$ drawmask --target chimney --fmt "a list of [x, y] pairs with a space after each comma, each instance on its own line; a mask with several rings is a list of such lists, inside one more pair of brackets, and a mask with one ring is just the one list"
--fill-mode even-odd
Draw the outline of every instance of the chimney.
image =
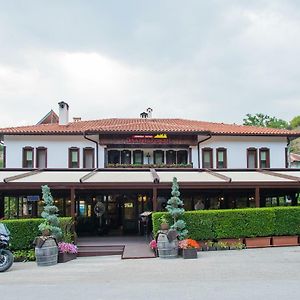
[[59, 105], [59, 125], [67, 125], [69, 122], [69, 105], [65, 102], [62, 101], [58, 103]]
[[148, 118], [152, 118], [152, 115], [153, 109], [149, 107], [149, 109], [148, 107], [146, 111], [148, 115]]
[[140, 118], [145, 119], [149, 118], [148, 117], [148, 114], [146, 112], [142, 112], [140, 115]]
[[73, 122], [77, 122], [81, 121], [81, 117], [73, 117]]

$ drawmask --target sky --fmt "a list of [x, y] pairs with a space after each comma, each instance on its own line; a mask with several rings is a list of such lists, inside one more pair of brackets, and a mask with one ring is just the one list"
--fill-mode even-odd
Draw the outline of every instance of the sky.
[[300, 112], [300, 1], [284, 0], [235, 0], [151, 0], [122, 1], [82, 0], [35, 0], [0, 0], [0, 98], [1, 108], [0, 127], [17, 126], [35, 124], [52, 109], [58, 113], [58, 102], [65, 101], [70, 105], [70, 117], [80, 117], [84, 120], [121, 117], [135, 118], [148, 107], [153, 107], [153, 118], [181, 118], [207, 121], [242, 124], [244, 116], [248, 113], [254, 114], [260, 112], [289, 121]]

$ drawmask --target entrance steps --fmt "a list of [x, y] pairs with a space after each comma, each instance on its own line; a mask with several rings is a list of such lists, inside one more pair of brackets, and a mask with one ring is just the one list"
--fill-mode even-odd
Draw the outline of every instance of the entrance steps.
[[84, 245], [78, 245], [78, 257], [98, 256], [117, 255], [122, 255], [124, 250], [124, 246], [122, 245], [86, 245], [82, 244]]
[[154, 252], [150, 249], [148, 240], [144, 237], [136, 236], [138, 237], [126, 236], [119, 236], [117, 237], [88, 237], [78, 238], [78, 244], [77, 242], [78, 252], [78, 257], [97, 256], [117, 255], [121, 255], [122, 259], [155, 258]]

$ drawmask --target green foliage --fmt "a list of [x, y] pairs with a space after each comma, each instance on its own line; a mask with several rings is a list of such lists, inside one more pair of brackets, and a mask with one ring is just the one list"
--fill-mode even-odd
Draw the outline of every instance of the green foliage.
[[13, 251], [14, 260], [20, 262], [20, 261], [24, 262], [29, 261], [35, 261], [35, 253], [34, 249], [29, 249], [31, 250], [19, 250]]
[[300, 211], [299, 207], [282, 207], [278, 208], [274, 208], [275, 216], [275, 230], [274, 235], [300, 235]]
[[38, 227], [40, 231], [42, 231], [46, 228], [50, 230], [51, 234], [55, 236], [58, 239], [60, 239], [62, 235], [62, 231], [60, 227], [59, 226], [59, 220], [57, 216], [58, 210], [58, 209], [54, 204], [53, 198], [51, 194], [50, 189], [47, 185], [43, 185], [42, 188], [43, 199], [45, 204], [44, 209], [41, 215], [45, 220], [42, 224]]
[[297, 116], [296, 116], [290, 121], [290, 125], [292, 129], [295, 129], [300, 126], [300, 115]]
[[257, 113], [254, 115], [250, 114], [246, 114], [246, 118], [243, 119], [243, 125], [251, 126], [266, 127], [282, 129], [289, 129], [290, 127], [288, 122], [284, 120], [280, 119], [278, 119], [275, 117], [271, 117], [267, 115], [265, 115], [261, 113]]
[[[184, 213], [183, 219], [186, 223], [189, 238], [197, 240], [209, 240], [225, 238], [239, 238], [261, 236], [284, 235], [300, 235], [300, 207], [277, 207], [275, 208], [258, 208], [236, 209], [221, 210], [199, 211], [189, 211]], [[153, 213], [152, 217], [153, 223], [153, 231], [155, 235], [159, 229], [159, 219], [164, 213]], [[165, 213], [166, 218], [170, 218], [169, 214]]]
[[[2, 220], [1, 222], [5, 223], [10, 231], [11, 236], [10, 237], [10, 248], [13, 250], [26, 250], [31, 249], [34, 240], [39, 234], [38, 226], [45, 221], [39, 217], [34, 219], [24, 219]], [[71, 217], [66, 217], [64, 218], [60, 218], [60, 226], [65, 226], [63, 225], [73, 220]]]
[[172, 189], [171, 193], [172, 197], [168, 200], [166, 208], [170, 215], [172, 216], [173, 220], [173, 224], [170, 228], [176, 229], [179, 235], [179, 239], [183, 239], [187, 236], [188, 232], [186, 229], [186, 225], [184, 221], [185, 220], [179, 220], [179, 219], [183, 214], [185, 210], [184, 211], [183, 205], [184, 207], [183, 201], [179, 198], [180, 196], [179, 186], [177, 182], [177, 178], [175, 176], [173, 179], [172, 185]]

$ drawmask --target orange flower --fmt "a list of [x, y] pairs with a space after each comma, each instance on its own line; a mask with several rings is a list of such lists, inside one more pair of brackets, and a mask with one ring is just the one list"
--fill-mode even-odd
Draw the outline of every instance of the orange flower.
[[200, 248], [200, 246], [198, 242], [192, 239], [186, 239], [179, 242], [179, 247], [183, 249], [196, 248], [196, 249]]

